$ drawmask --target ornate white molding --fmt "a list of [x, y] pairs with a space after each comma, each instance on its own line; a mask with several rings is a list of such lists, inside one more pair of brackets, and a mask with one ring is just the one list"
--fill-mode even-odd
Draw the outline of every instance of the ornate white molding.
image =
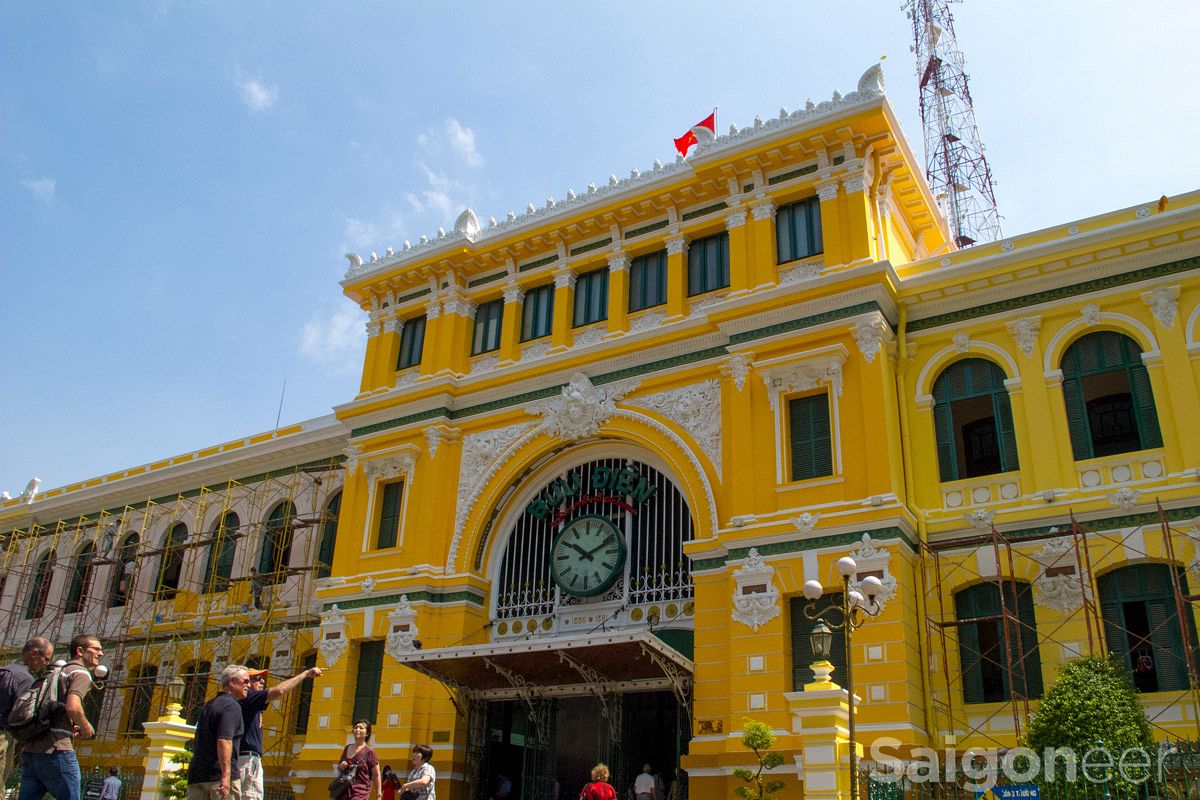
[[572, 343], [572, 347], [584, 347], [596, 344], [602, 341], [608, 332], [606, 327], [596, 324], [585, 329], [579, 333], [574, 335]]
[[335, 603], [328, 611], [321, 613], [321, 622], [319, 628], [319, 637], [316, 646], [326, 666], [330, 668], [334, 667], [345, 652], [349, 644], [346, 634], [346, 617]]
[[726, 229], [731, 230], [738, 227], [744, 226], [747, 218], [747, 211], [743, 208], [739, 208], [729, 213], [725, 219]]
[[987, 509], [976, 509], [968, 513], [964, 514], [964, 517], [971, 526], [977, 530], [986, 531], [990, 529], [995, 513], [994, 511]]
[[775, 569], [764, 562], [756, 548], [751, 548], [743, 566], [733, 572], [735, 586], [731, 616], [734, 621], [739, 622], [756, 631], [768, 622], [781, 614], [780, 594], [774, 583]]
[[882, 591], [876, 596], [876, 602], [882, 607], [895, 596], [898, 588], [897, 578], [890, 572], [891, 551], [877, 546], [869, 533], [864, 533], [860, 542], [849, 554], [857, 563], [857, 574], [851, 582], [852, 587], [861, 591], [861, 581], [857, 576], [875, 572], [881, 572]]
[[721, 474], [722, 460], [721, 437], [721, 395], [719, 381], [714, 379], [700, 382], [682, 387], [631, 399], [628, 404], [657, 412], [678, 425], [693, 438], [708, 458], [718, 476]]
[[872, 180], [872, 176], [869, 169], [870, 162], [866, 161], [862, 170], [843, 179], [842, 183], [846, 190], [847, 194], [869, 190]]
[[530, 360], [544, 357], [548, 355], [552, 344], [550, 337], [547, 336], [532, 342], [521, 349], [521, 358]]
[[366, 335], [370, 338], [379, 335], [382, 329], [383, 316], [384, 312], [378, 309], [371, 309], [368, 320], [365, 324]]
[[749, 355], [742, 353], [736, 353], [730, 357], [722, 367], [722, 374], [731, 378], [739, 392], [744, 391], [745, 381], [750, 372], [752, 363]]
[[1112, 494], [1108, 496], [1109, 502], [1123, 511], [1128, 512], [1132, 510], [1136, 505], [1140, 496], [1141, 492], [1137, 490], [1127, 487], [1121, 487]]
[[[1045, 541], [1040, 550], [1033, 554], [1033, 558], [1042, 568], [1033, 583], [1035, 604], [1055, 610], [1062, 614], [1070, 614], [1082, 607], [1085, 596], [1089, 601], [1092, 597], [1091, 582], [1085, 575], [1082, 581], [1076, 571], [1076, 562], [1070, 556], [1074, 549], [1074, 543], [1071, 537], [1061, 536]], [[1051, 575], [1046, 573], [1055, 568], [1069, 568], [1069, 573], [1065, 571]]]
[[524, 408], [529, 414], [542, 417], [540, 427], [548, 435], [568, 441], [574, 441], [596, 435], [601, 427], [616, 410], [616, 403], [636, 387], [637, 383], [622, 382], [618, 384], [596, 387], [583, 372], [576, 372], [557, 398], [541, 401]]
[[811, 536], [815, 529], [816, 524], [821, 515], [806, 511], [799, 516], [790, 520], [797, 533], [801, 536], [806, 537]]
[[813, 262], [804, 263], [782, 270], [779, 274], [779, 282], [783, 285], [787, 285], [794, 284], [816, 279], [820, 277], [823, 267], [821, 263]]
[[482, 373], [494, 369], [499, 365], [500, 361], [499, 355], [494, 352], [490, 352], [475, 358], [471, 361], [471, 373]]
[[272, 641], [271, 647], [270, 668], [273, 673], [286, 675], [291, 673], [294, 663], [294, 657], [296, 633], [293, 629], [282, 629], [277, 632]]
[[456, 512], [455, 534], [452, 541], [446, 567], [447, 572], [452, 572], [457, 556], [457, 551], [462, 535], [462, 529], [484, 486], [501, 464], [511, 445], [527, 432], [535, 427], [535, 423], [527, 422], [466, 435], [462, 437], [462, 449], [456, 503]]
[[388, 614], [388, 633], [386, 639], [385, 652], [400, 662], [401, 656], [417, 651], [416, 638], [419, 632], [415, 622], [417, 614], [410, 604], [406, 595], [402, 595], [395, 609]]
[[1180, 292], [1180, 285], [1172, 286], [1159, 286], [1147, 292], [1142, 293], [1141, 297], [1150, 310], [1157, 321], [1166, 329], [1171, 329], [1177, 315]]
[[405, 321], [403, 318], [393, 314], [384, 320], [382, 324], [382, 332], [387, 333], [400, 333]]
[[817, 196], [821, 202], [833, 201], [838, 196], [839, 184], [836, 180], [823, 183], [817, 184], [816, 189]]
[[842, 395], [842, 368], [845, 358], [844, 353], [836, 353], [828, 356], [794, 362], [759, 370], [763, 380], [769, 391], [772, 410], [776, 412], [780, 395], [811, 390], [821, 385], [829, 384], [837, 396]]
[[459, 315], [469, 319], [473, 319], [476, 309], [475, 304], [465, 297], [458, 295], [450, 295], [444, 299], [442, 304], [445, 313]]
[[776, 207], [773, 201], [768, 198], [761, 198], [756, 201], [752, 208], [753, 217], [757, 221], [771, 219], [775, 213]]
[[411, 474], [415, 463], [415, 457], [410, 451], [398, 454], [362, 460], [362, 473], [368, 478], [374, 480], [388, 480]]
[[461, 435], [458, 430], [444, 426], [431, 426], [426, 428], [424, 432], [427, 440], [428, 452], [431, 459], [435, 457], [441, 443], [456, 441], [460, 439]]
[[662, 311], [650, 311], [639, 314], [630, 321], [630, 332], [634, 333], [661, 327], [666, 321], [666, 313]]
[[853, 335], [861, 353], [868, 364], [872, 363], [884, 343], [890, 343], [894, 337], [890, 327], [882, 317], [877, 316], [869, 320], [861, 321], [855, 324]]
[[361, 449], [353, 445], [349, 445], [344, 452], [345, 457], [344, 468], [348, 477], [354, 474], [358, 468], [360, 459], [362, 458], [362, 453]]
[[1094, 327], [1100, 324], [1101, 318], [1101, 309], [1097, 304], [1089, 303], [1084, 306], [1081, 310], [1081, 315], [1085, 325], [1088, 327]]
[[1020, 318], [1009, 322], [1005, 325], [1018, 346], [1026, 357], [1031, 357], [1037, 342], [1041, 324], [1041, 316], [1034, 315]]
[[621, 272], [627, 270], [631, 263], [631, 259], [625, 252], [618, 252], [609, 256], [607, 262], [610, 273], [615, 272]]
[[554, 284], [556, 289], [567, 288], [574, 288], [577, 277], [573, 271], [567, 268], [563, 268], [554, 273]]
[[688, 242], [687, 238], [681, 235], [674, 235], [666, 239], [666, 251], [668, 255], [677, 255], [684, 252]]
[[434, 299], [426, 304], [426, 313], [427, 321], [433, 320], [438, 318], [442, 311], [442, 305], [440, 299]]
[[524, 291], [519, 285], [511, 284], [504, 287], [503, 298], [505, 304], [518, 303], [523, 302], [525, 295]]
[[964, 354], [970, 349], [971, 343], [969, 332], [963, 331], [959, 331], [954, 334], [952, 338], [954, 348], [957, 353]]

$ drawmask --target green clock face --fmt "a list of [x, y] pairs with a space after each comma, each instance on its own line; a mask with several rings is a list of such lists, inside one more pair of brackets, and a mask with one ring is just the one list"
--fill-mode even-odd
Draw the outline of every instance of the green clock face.
[[626, 555], [626, 547], [623, 535], [609, 519], [591, 514], [572, 519], [560, 533], [554, 543], [551, 555], [552, 575], [557, 585], [565, 592], [575, 596], [590, 597], [606, 592], [621, 575]]

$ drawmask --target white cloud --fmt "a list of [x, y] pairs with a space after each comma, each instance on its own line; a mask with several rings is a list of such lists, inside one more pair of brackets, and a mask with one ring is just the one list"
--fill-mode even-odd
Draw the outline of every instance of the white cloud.
[[44, 178], [36, 180], [29, 180], [21, 181], [20, 185], [31, 191], [34, 197], [41, 202], [48, 204], [54, 200], [56, 195], [56, 182], [54, 178]]
[[345, 217], [343, 232], [343, 249], [349, 248], [353, 249], [390, 244], [403, 233], [403, 218], [398, 214], [393, 214], [382, 222], [365, 221], [357, 218]]
[[361, 369], [366, 337], [364, 325], [365, 317], [359, 309], [351, 305], [342, 304], [334, 312], [318, 312], [304, 325], [299, 335], [298, 350], [301, 355], [320, 366], [328, 368], [339, 374], [353, 374]]
[[446, 131], [451, 147], [462, 156], [464, 160], [469, 166], [476, 167], [483, 165], [483, 158], [476, 149], [475, 134], [470, 128], [464, 128], [455, 118], [447, 118], [446, 123]]
[[270, 109], [278, 100], [279, 94], [277, 86], [265, 84], [261, 80], [252, 78], [242, 78], [235, 81], [243, 103], [253, 111], [264, 111]]

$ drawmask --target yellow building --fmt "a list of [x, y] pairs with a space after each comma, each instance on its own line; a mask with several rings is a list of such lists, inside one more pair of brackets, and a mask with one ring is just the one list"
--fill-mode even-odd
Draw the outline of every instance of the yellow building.
[[[432, 744], [442, 797], [477, 799], [504, 772], [526, 798], [576, 797], [588, 766], [605, 759], [621, 787], [648, 761], [670, 779], [682, 766], [692, 798], [729, 797], [744, 719], [763, 720], [779, 733], [791, 795], [800, 795], [799, 690], [813, 678], [802, 585], [812, 579], [839, 593], [838, 558], [855, 557], [854, 588], [869, 574], [883, 582], [882, 612], [835, 649], [836, 683], [852, 659], [860, 742], [891, 738], [905, 745], [1012, 746], [1063, 662], [1080, 654], [1114, 652], [1131, 670], [1159, 738], [1197, 735], [1195, 626], [1188, 587], [1200, 580], [1200, 441], [1185, 426], [1200, 416], [1200, 194], [1180, 195], [957, 252], [872, 68], [852, 93], [701, 143], [691, 156], [487, 225], [465, 211], [451, 232], [351, 265], [342, 289], [370, 315], [361, 392], [318, 426], [247, 445], [246, 467], [213, 453], [146, 469], [179, 496], [146, 522], [134, 562], [160, 565], [181, 549], [198, 565], [217, 551], [226, 527], [211, 521], [249, 486], [235, 564], [221, 576], [204, 567], [142, 611], [124, 612], [123, 702], [104, 700], [118, 731], [150, 679], [260, 653], [283, 676], [318, 658], [327, 675], [269, 719], [277, 785], [319, 798], [354, 718], [373, 719], [382, 762], [400, 770], [413, 743]], [[103, 541], [105, 513], [131, 526], [130, 476], [110, 477], [0, 506], [12, 566], [36, 575], [46, 536], [91, 542], [110, 572], [127, 559]], [[63, 635], [81, 623], [43, 612], [9, 624], [9, 648], [49, 618]], [[41, 582], [5, 589], [0, 608], [28, 608]], [[55, 551], [64, 572], [80, 559], [64, 542]], [[261, 488], [263, 472], [287, 489]]]

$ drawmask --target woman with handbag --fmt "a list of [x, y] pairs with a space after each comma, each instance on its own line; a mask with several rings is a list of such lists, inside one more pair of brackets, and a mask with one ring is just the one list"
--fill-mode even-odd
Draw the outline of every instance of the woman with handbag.
[[436, 772], [432, 765], [428, 763], [432, 756], [432, 748], [427, 745], [420, 744], [413, 747], [411, 763], [413, 767], [408, 776], [408, 781], [401, 785], [401, 791], [400, 800], [436, 800], [435, 784]]
[[344, 748], [338, 766], [339, 774], [329, 786], [329, 793], [332, 800], [381, 800], [381, 776], [378, 756], [368, 743], [372, 732], [372, 724], [366, 720], [357, 720], [352, 729], [354, 741]]

